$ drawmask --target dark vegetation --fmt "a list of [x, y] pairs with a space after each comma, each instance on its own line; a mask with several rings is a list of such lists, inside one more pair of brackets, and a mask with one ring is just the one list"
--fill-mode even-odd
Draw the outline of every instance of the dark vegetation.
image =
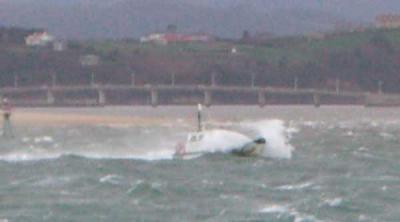
[[4, 27], [0, 27], [0, 43], [3, 44], [23, 44], [25, 41], [25, 37], [35, 32], [40, 32], [44, 30], [39, 29], [26, 29], [15, 27], [8, 28]]
[[[211, 76], [215, 75], [217, 83], [223, 85], [249, 85], [253, 77], [257, 86], [269, 86], [292, 87], [294, 79], [298, 79], [299, 88], [317, 88], [334, 89], [336, 80], [340, 80], [342, 89], [355, 90], [376, 91], [378, 87], [378, 82], [382, 80], [384, 91], [389, 92], [400, 92], [400, 29], [384, 30], [373, 29], [359, 32], [332, 34], [326, 35], [324, 39], [312, 39], [304, 37], [296, 37], [278, 38], [259, 41], [253, 41], [249, 33], [244, 41], [218, 41], [210, 43], [175, 43], [166, 45], [142, 44], [135, 40], [126, 40], [114, 41], [109, 40], [76, 42], [72, 41], [66, 43], [66, 49], [60, 52], [54, 51], [52, 47], [31, 48], [24, 45], [21, 41], [21, 37], [15, 37], [11, 28], [7, 37], [0, 42], [0, 87], [13, 86], [16, 76], [20, 86], [35, 85], [51, 85], [51, 76], [57, 75], [57, 84], [63, 85], [80, 84], [89, 84], [91, 73], [95, 73], [95, 82], [103, 84], [129, 84], [131, 80], [131, 74], [135, 73], [135, 84], [169, 84], [174, 75], [176, 84], [210, 84]], [[95, 66], [82, 66], [80, 62], [81, 55], [97, 54], [100, 58], [100, 63]], [[237, 47], [237, 54], [230, 53], [233, 47]], [[0, 37], [4, 35], [5, 29], [0, 29]]]

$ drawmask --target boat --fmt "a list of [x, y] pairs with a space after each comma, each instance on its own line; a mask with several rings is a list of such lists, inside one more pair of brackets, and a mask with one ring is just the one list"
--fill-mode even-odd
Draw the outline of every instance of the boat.
[[237, 156], [248, 157], [261, 155], [264, 151], [266, 144], [266, 139], [261, 137], [253, 140], [249, 138], [249, 137], [238, 132], [221, 129], [204, 130], [202, 122], [202, 107], [200, 103], [198, 106], [198, 130], [195, 132], [191, 132], [187, 134], [186, 142], [177, 144], [174, 156], [176, 158], [189, 158], [194, 157], [211, 152], [228, 152]]

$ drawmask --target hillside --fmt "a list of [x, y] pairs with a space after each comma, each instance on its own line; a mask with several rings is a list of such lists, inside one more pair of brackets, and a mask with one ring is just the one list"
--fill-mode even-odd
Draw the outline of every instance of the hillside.
[[[30, 48], [20, 45], [1, 44], [0, 53], [0, 86], [10, 86], [14, 84], [14, 76], [18, 76], [20, 85], [37, 85], [50, 84], [51, 75], [56, 73], [58, 84], [88, 84], [91, 77], [90, 73], [95, 73], [97, 83], [110, 84], [126, 84], [130, 82], [131, 73], [135, 73], [136, 84], [169, 84], [173, 74], [177, 84], [209, 84], [212, 72], [216, 75], [217, 83], [227, 85], [249, 85], [251, 78], [255, 76], [257, 85], [291, 87], [296, 77], [299, 81], [299, 86], [306, 88], [334, 88], [336, 79], [340, 80], [343, 88], [350, 90], [358, 90], [377, 91], [378, 81], [383, 81], [385, 92], [399, 92], [400, 77], [397, 72], [400, 68], [400, 29], [392, 30], [368, 30], [364, 32], [333, 34], [326, 35], [324, 39], [311, 39], [304, 37], [295, 37], [277, 38], [255, 43], [250, 40], [243, 42], [234, 42], [218, 41], [210, 43], [178, 43], [166, 45], [142, 44], [132, 40], [122, 41], [113, 41], [109, 40], [93, 41], [69, 42], [68, 49], [62, 52], [55, 52], [50, 48]], [[100, 56], [100, 65], [93, 67], [82, 67], [79, 61], [82, 55], [93, 54]], [[233, 47], [237, 48], [237, 54], [230, 53]]]

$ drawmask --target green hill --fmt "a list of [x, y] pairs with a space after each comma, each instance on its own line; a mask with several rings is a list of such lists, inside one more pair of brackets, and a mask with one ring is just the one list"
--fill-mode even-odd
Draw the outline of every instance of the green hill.
[[[351, 90], [358, 90], [377, 91], [378, 81], [383, 81], [385, 90], [389, 92], [399, 92], [400, 76], [398, 72], [400, 68], [400, 29], [387, 30], [379, 29], [371, 29], [360, 32], [338, 33], [327, 34], [319, 39], [315, 39], [302, 36], [297, 37], [277, 38], [260, 41], [251, 38], [241, 41], [217, 41], [209, 43], [174, 43], [166, 45], [160, 45], [148, 43], [142, 44], [135, 40], [114, 41], [108, 40], [100, 41], [68, 42], [68, 49], [62, 52], [54, 52], [51, 47], [43, 48], [28, 48], [24, 46], [7, 45], [1, 48], [0, 60], [1, 86], [13, 85], [15, 75], [19, 76], [21, 85], [43, 84], [48, 83], [53, 72], [57, 73], [59, 84], [66, 84], [89, 83], [89, 73], [94, 72], [99, 83], [111, 83], [122, 84], [130, 81], [131, 75], [134, 71], [137, 84], [168, 84], [173, 73], [177, 84], [209, 84], [212, 72], [216, 75], [219, 84], [240, 85], [246, 85], [250, 83], [251, 76], [256, 76], [257, 85], [291, 87], [295, 78], [299, 79], [299, 87], [326, 88], [334, 88], [334, 84], [338, 78], [342, 83], [342, 87]], [[80, 63], [80, 56], [94, 53], [100, 57], [100, 64], [94, 67], [82, 67]], [[231, 53], [234, 46], [238, 53]]]

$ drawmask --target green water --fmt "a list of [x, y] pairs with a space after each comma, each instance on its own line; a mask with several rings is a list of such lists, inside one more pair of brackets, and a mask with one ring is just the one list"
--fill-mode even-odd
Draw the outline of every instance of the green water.
[[71, 110], [77, 112], [110, 113], [114, 115], [165, 116], [170, 121], [149, 127], [129, 126], [73, 126], [47, 127], [43, 126], [29, 127], [19, 126], [15, 128], [17, 137], [12, 140], [0, 140], [0, 221], [291, 221], [295, 222], [322, 221], [400, 221], [400, 166], [399, 161], [400, 109], [367, 109], [360, 107], [323, 107], [319, 109], [308, 107], [269, 107], [262, 109], [254, 107], [215, 107], [207, 110], [208, 120], [214, 127], [218, 126], [234, 130], [251, 126], [273, 136], [268, 139], [273, 152], [294, 147], [291, 158], [265, 156], [250, 158], [236, 157], [224, 152], [208, 153], [197, 158], [186, 160], [171, 159], [176, 142], [184, 139], [187, 132], [192, 129], [193, 107], [171, 107], [152, 109], [141, 107], [133, 108], [121, 107], [117, 108]]

